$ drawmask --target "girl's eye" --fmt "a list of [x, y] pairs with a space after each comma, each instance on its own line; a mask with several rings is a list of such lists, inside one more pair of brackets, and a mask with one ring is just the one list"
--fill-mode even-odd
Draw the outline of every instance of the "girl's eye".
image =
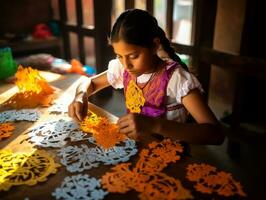
[[134, 59], [138, 58], [138, 54], [133, 54], [129, 56], [130, 59]]
[[122, 57], [118, 55], [116, 55], [116, 56], [117, 59], [121, 59]]

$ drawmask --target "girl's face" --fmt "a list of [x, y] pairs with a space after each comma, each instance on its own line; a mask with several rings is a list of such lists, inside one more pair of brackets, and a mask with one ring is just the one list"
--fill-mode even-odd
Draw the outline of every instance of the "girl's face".
[[121, 40], [117, 42], [113, 42], [112, 45], [114, 49], [114, 51], [121, 63], [124, 67], [129, 73], [135, 76], [139, 76], [145, 73], [150, 73], [154, 71], [154, 67], [155, 61], [154, 62], [155, 56], [157, 54], [153, 53], [157, 51], [151, 48], [147, 48], [136, 45], [130, 44], [127, 43], [122, 40]]

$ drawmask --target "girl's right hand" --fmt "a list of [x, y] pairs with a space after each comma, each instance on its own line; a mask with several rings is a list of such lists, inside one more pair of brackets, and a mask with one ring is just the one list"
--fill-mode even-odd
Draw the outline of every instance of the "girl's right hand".
[[69, 117], [70, 117], [79, 122], [82, 121], [87, 114], [88, 106], [88, 96], [87, 92], [81, 92], [77, 94], [76, 95], [74, 99], [70, 105], [68, 107], [68, 113]]

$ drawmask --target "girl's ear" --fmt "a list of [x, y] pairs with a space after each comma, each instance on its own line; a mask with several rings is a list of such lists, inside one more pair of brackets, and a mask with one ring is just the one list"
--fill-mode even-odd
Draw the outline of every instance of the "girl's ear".
[[154, 54], [157, 54], [157, 52], [159, 49], [161, 45], [160, 44], [160, 38], [159, 37], [155, 37], [153, 40], [153, 45], [154, 43], [153, 48]]

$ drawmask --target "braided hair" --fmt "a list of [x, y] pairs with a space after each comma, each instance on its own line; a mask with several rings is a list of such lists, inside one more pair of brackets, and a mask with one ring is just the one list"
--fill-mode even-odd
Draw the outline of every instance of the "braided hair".
[[138, 9], [129, 9], [122, 13], [117, 19], [112, 29], [110, 36], [110, 43], [117, 42], [120, 40], [123, 40], [128, 43], [148, 48], [152, 48], [154, 45], [154, 38], [158, 37], [163, 49], [168, 55], [171, 59], [181, 64], [182, 67], [186, 70], [188, 70], [187, 66], [182, 62], [180, 58], [175, 52], [173, 48], [171, 47], [170, 42], [167, 38], [163, 29], [159, 26], [157, 21], [155, 17], [154, 17], [146, 11]]

